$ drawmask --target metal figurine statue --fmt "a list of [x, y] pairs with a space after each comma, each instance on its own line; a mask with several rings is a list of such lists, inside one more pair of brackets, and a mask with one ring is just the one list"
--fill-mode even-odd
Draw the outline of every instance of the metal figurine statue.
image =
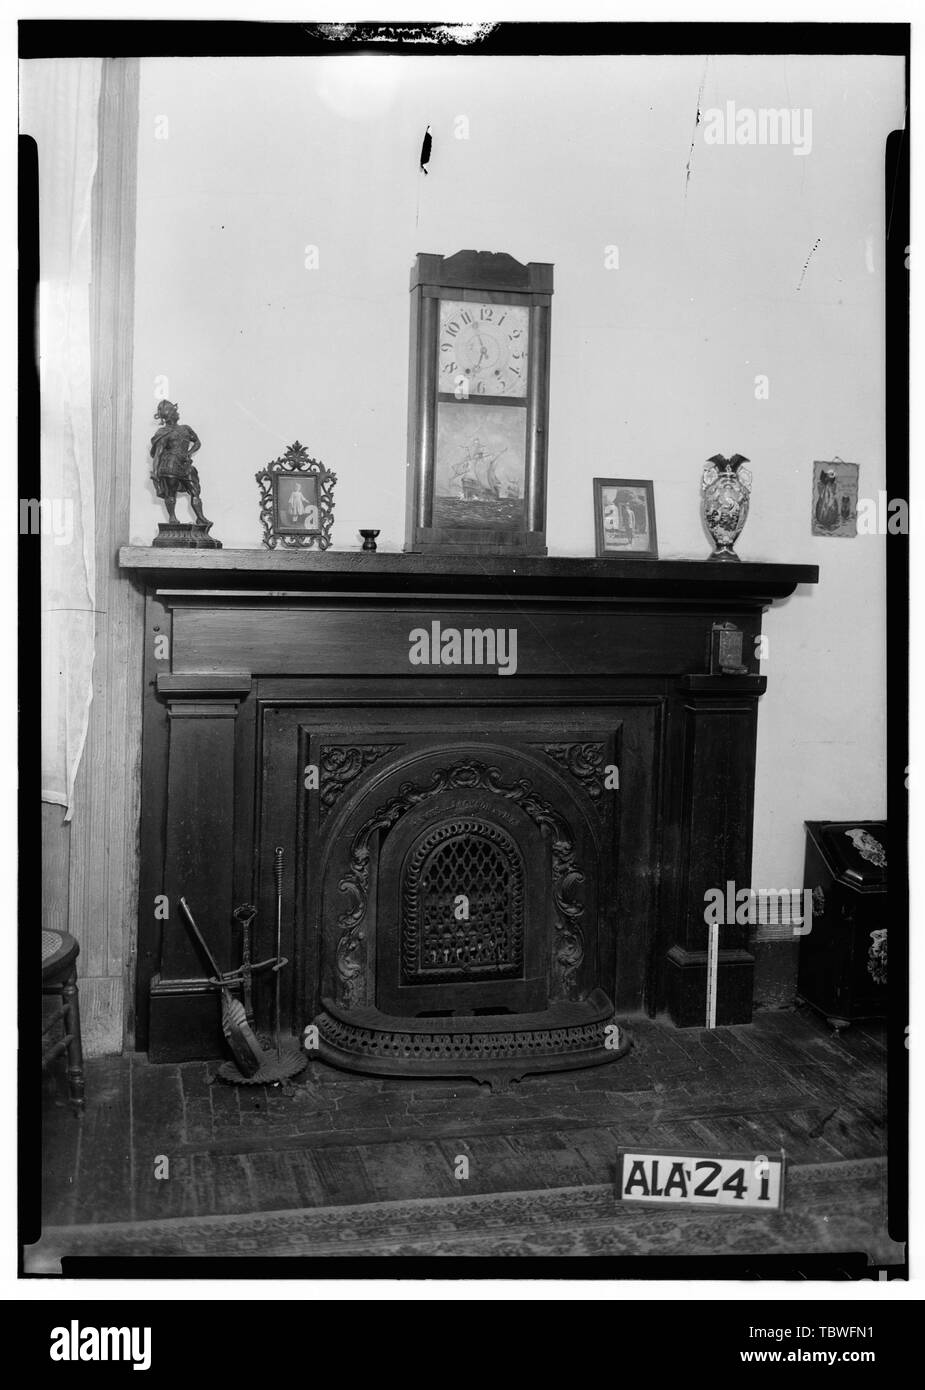
[[[159, 401], [155, 415], [161, 426], [152, 437], [150, 452], [153, 462], [151, 477], [157, 496], [165, 502], [169, 520], [159, 525], [159, 534], [152, 545], [194, 548], [221, 548], [221, 543], [208, 534], [213, 524], [204, 514], [201, 502], [201, 489], [198, 472], [191, 458], [202, 447], [199, 438], [190, 426], [180, 424], [178, 406], [166, 399]], [[188, 494], [196, 523], [179, 523], [176, 518], [176, 501], [179, 492]]]

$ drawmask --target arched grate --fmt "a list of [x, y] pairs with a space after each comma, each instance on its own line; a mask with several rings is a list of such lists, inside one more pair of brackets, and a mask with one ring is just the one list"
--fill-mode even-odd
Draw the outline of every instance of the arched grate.
[[406, 983], [416, 980], [508, 978], [523, 973], [524, 875], [522, 857], [513, 840], [499, 827], [477, 820], [447, 822], [435, 828], [416, 848], [406, 863], [402, 886], [402, 979]]

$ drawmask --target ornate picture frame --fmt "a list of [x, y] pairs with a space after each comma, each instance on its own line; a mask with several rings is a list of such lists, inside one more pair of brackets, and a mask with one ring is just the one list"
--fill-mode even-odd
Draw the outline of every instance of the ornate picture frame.
[[653, 480], [594, 478], [593, 483], [596, 556], [600, 558], [641, 559], [658, 559], [658, 551]]
[[260, 490], [260, 518], [264, 529], [263, 544], [272, 549], [278, 546], [326, 550], [330, 545], [333, 520], [333, 490], [337, 475], [308, 454], [305, 447], [297, 439], [282, 455], [254, 475]]

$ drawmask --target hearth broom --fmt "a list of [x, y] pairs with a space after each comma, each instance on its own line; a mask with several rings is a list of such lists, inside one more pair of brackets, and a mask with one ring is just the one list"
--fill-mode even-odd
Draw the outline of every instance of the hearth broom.
[[232, 996], [213, 956], [200, 932], [185, 898], [181, 897], [180, 904], [192, 930], [214, 973], [214, 977], [211, 982], [220, 990], [222, 1006], [222, 1029], [238, 1068], [244, 1077], [253, 1077], [264, 1063], [265, 1056], [247, 1021], [244, 1006]]

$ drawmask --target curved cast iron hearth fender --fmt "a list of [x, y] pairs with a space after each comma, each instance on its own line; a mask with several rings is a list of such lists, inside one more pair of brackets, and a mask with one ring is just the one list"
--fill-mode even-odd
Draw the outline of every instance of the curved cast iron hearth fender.
[[345, 1070], [384, 1075], [468, 1077], [502, 1090], [529, 1074], [554, 1072], [610, 1063], [626, 1056], [634, 1044], [631, 1036], [621, 1025], [617, 1039], [606, 1033], [613, 1021], [613, 1004], [600, 988], [582, 1002], [561, 1001], [538, 1013], [438, 1018], [404, 1018], [387, 1015], [368, 1005], [347, 1010], [326, 997], [323, 1010], [313, 1021], [319, 1033], [318, 1055], [325, 1061]]

